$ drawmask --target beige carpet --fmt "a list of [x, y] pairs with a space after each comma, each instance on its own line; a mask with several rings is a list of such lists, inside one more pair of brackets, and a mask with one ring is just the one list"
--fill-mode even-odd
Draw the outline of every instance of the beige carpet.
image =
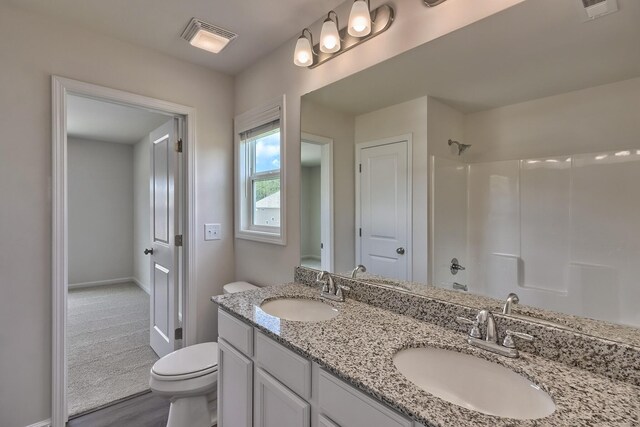
[[133, 283], [70, 290], [68, 296], [68, 319], [67, 323], [68, 353], [68, 395], [69, 415], [72, 416], [93, 410], [122, 399], [148, 390], [149, 373], [153, 364], [158, 358], [149, 345], [149, 296]]

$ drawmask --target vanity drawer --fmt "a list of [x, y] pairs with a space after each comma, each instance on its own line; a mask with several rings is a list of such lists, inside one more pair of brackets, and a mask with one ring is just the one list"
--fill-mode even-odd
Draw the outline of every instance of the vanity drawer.
[[255, 360], [258, 366], [268, 372], [286, 386], [304, 399], [309, 399], [311, 394], [311, 362], [301, 356], [286, 348], [260, 332], [255, 331]]
[[345, 427], [413, 427], [413, 422], [388, 408], [381, 403], [376, 401], [325, 371], [321, 370], [319, 377], [319, 404], [321, 413], [325, 415], [339, 425]]
[[234, 347], [246, 355], [251, 356], [253, 355], [253, 328], [249, 325], [234, 317], [228, 313], [221, 309], [218, 309], [218, 330], [219, 336], [225, 340]]

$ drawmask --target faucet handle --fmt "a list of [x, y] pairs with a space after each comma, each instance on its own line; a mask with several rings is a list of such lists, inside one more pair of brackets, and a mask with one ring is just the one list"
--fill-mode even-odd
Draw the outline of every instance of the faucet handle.
[[516, 349], [515, 343], [513, 337], [516, 337], [528, 341], [534, 341], [534, 336], [524, 333], [508, 330], [506, 330], [506, 334], [503, 342], [503, 346], [507, 348]]
[[343, 292], [344, 291], [350, 291], [351, 289], [350, 287], [342, 285], [336, 285], [336, 296], [339, 298], [344, 299]]
[[472, 325], [472, 326], [469, 332], [469, 336], [471, 337], [480, 339], [481, 338], [481, 334], [479, 328], [479, 322], [478, 317], [474, 320], [458, 316], [455, 321], [459, 324], [468, 324]]
[[324, 280], [325, 276], [325, 275], [329, 274], [325, 271], [319, 271], [316, 278], [316, 283], [322, 285], [322, 291], [320, 292], [325, 292], [323, 293], [329, 292], [329, 282], [328, 280]]

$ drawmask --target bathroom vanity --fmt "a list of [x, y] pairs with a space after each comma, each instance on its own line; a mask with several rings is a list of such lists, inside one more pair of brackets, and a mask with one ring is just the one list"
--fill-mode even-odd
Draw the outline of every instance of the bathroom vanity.
[[410, 427], [414, 425], [410, 418], [391, 409], [383, 403], [368, 396], [322, 367], [316, 362], [295, 352], [266, 335], [260, 328], [243, 322], [222, 309], [219, 313], [220, 336], [219, 341], [219, 424], [231, 426], [306, 426], [313, 425], [332, 427], [337, 425], [366, 426], [378, 425], [404, 427]]
[[[321, 301], [320, 290], [311, 279], [313, 271], [300, 268], [296, 276], [298, 283], [271, 286], [240, 294], [215, 297], [214, 301], [219, 305], [219, 422], [221, 427], [242, 426], [369, 426], [485, 426], [538, 425], [561, 426], [602, 425], [637, 425], [640, 408], [640, 389], [636, 377], [627, 381], [562, 362], [562, 357], [551, 358], [523, 351], [518, 358], [508, 358], [468, 345], [465, 328], [454, 326], [449, 328], [405, 314], [400, 314], [389, 304], [387, 309], [360, 301], [364, 292], [381, 297], [384, 292], [394, 292], [400, 298], [408, 296], [400, 291], [345, 279], [336, 279], [354, 287], [344, 302], [322, 301], [338, 314], [329, 320], [287, 320], [268, 313], [262, 308], [267, 303], [284, 299]], [[484, 401], [455, 404], [422, 388], [423, 384], [399, 368], [398, 356], [402, 350], [423, 348], [452, 351], [472, 362], [479, 361], [516, 374], [549, 399], [536, 419], [518, 419], [532, 416], [518, 412], [518, 405], [529, 410], [534, 403], [530, 397], [519, 403], [518, 392], [510, 392], [508, 381], [488, 381], [470, 374], [468, 379], [459, 377], [453, 382], [468, 381], [468, 387]], [[510, 417], [488, 415], [495, 410], [504, 410], [503, 387], [512, 395], [509, 403]], [[580, 355], [585, 360], [596, 356], [592, 353]], [[533, 335], [544, 337], [545, 331], [540, 330]], [[599, 360], [589, 359], [590, 364], [597, 364]], [[497, 319], [498, 328], [505, 326]]]

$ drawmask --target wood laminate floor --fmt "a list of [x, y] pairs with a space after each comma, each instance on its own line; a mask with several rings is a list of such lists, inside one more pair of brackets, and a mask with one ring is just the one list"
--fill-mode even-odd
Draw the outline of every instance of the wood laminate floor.
[[114, 426], [123, 427], [165, 427], [167, 422], [170, 403], [168, 399], [151, 393], [148, 393], [120, 402], [108, 407], [80, 416], [69, 421], [67, 427], [110, 427]]

